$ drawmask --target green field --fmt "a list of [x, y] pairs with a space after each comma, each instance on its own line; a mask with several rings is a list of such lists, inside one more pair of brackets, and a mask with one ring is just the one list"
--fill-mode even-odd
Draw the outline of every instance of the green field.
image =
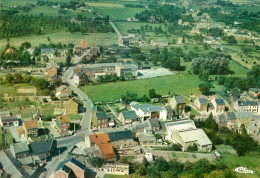
[[119, 81], [114, 83], [110, 83], [97, 85], [89, 85], [85, 87], [82, 87], [83, 92], [86, 88], [86, 92], [94, 102], [105, 102], [119, 100], [121, 96], [125, 94], [127, 91], [135, 93], [140, 97], [144, 95], [144, 94], [148, 95], [149, 89], [155, 88], [156, 92], [162, 95], [166, 95], [170, 92], [172, 94], [186, 95], [195, 94], [199, 94], [200, 92], [198, 86], [201, 82], [198, 76], [185, 74], [176, 74], [176, 75], [160, 77], [149, 79], [141, 79], [130, 81], [122, 81], [124, 82]]
[[94, 9], [103, 16], [109, 15], [110, 19], [115, 20], [121, 20], [125, 21], [128, 19], [126, 18], [131, 18], [135, 17], [135, 14], [140, 12], [144, 10], [143, 8], [133, 8], [117, 7], [109, 7], [95, 6]]
[[[57, 43], [62, 42], [60, 43], [65, 44], [72, 43], [76, 45], [80, 43], [80, 41], [85, 40], [88, 44], [88, 46], [93, 46], [98, 44], [109, 45], [110, 45], [116, 42], [117, 38], [115, 33], [90, 33], [86, 35], [84, 35], [80, 33], [60, 32], [58, 33], [49, 34], [43, 35], [35, 35], [23, 37], [9, 38], [9, 43], [15, 47], [19, 47], [21, 43], [25, 42], [26, 41], [31, 43], [33, 48], [34, 47], [44, 43], [46, 44], [53, 43]], [[7, 40], [5, 39], [1, 39], [0, 42], [0, 48], [6, 45], [7, 44]], [[50, 41], [46, 40], [48, 36], [52, 40]]]
[[260, 177], [260, 166], [259, 162], [260, 158], [260, 155], [251, 155], [251, 154], [244, 156], [240, 157], [236, 155], [232, 154], [221, 154], [222, 158], [220, 159], [220, 163], [221, 162], [225, 163], [228, 167], [234, 170], [235, 168], [240, 167], [245, 167], [249, 169], [251, 169], [255, 171], [253, 175], [249, 174], [245, 174], [245, 175], [237, 173], [235, 174], [239, 177], [248, 177], [253, 178]]

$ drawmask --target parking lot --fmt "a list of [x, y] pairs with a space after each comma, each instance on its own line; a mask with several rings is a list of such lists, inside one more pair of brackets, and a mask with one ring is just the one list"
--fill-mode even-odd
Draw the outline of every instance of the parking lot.
[[167, 69], [163, 68], [151, 68], [153, 69], [139, 70], [138, 71], [138, 77], [136, 78], [141, 79], [152, 78], [162, 76], [172, 75], [175, 74]]

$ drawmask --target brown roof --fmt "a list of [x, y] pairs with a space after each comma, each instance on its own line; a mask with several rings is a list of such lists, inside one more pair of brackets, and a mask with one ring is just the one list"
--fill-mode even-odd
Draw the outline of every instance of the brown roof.
[[25, 133], [24, 129], [22, 128], [24, 127], [18, 127], [16, 131], [17, 131], [19, 135], [21, 135]]
[[37, 120], [34, 120], [30, 121], [24, 121], [24, 124], [26, 129], [37, 128], [38, 127], [37, 122]]
[[87, 43], [84, 41], [79, 42], [81, 43], [82, 48], [87, 48]]
[[65, 115], [61, 116], [56, 116], [60, 118], [60, 122], [63, 123], [71, 122], [70, 121], [70, 120], [68, 116], [69, 115]]
[[76, 68], [75, 70], [74, 68], [74, 74], [76, 74], [82, 70], [80, 68]]
[[101, 152], [103, 156], [107, 159], [111, 158], [115, 158], [116, 156], [115, 152], [114, 151], [111, 143], [106, 143], [108, 144], [103, 144], [99, 145], [100, 149]]
[[91, 135], [89, 136], [90, 140], [91, 143], [97, 145], [105, 144], [109, 142], [109, 140], [110, 142], [109, 137], [107, 133], [102, 133], [104, 134], [97, 134]]
[[71, 103], [72, 102], [77, 103], [75, 104], [79, 104], [79, 101], [74, 98], [71, 98], [71, 99], [67, 101], [67, 105]]

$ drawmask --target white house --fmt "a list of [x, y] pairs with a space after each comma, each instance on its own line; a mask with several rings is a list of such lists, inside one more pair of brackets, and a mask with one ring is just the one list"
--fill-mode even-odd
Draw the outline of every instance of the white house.
[[155, 118], [159, 118], [162, 121], [166, 121], [167, 115], [167, 111], [162, 109], [160, 106], [157, 106], [149, 104], [136, 104], [131, 106], [131, 110], [135, 111], [138, 117], [143, 121], [147, 119]]
[[15, 116], [1, 116], [0, 119], [0, 126], [2, 127], [6, 127], [19, 126], [19, 121], [17, 117]]

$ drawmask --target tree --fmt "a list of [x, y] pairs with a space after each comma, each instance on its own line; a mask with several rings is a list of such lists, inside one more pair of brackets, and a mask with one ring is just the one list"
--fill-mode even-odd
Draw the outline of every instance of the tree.
[[212, 86], [209, 82], [203, 82], [205, 83], [201, 83], [199, 86], [199, 90], [203, 93], [201, 94], [208, 95], [210, 92], [210, 90]]
[[155, 90], [156, 89], [150, 89], [149, 92], [149, 98], [157, 98], [162, 96], [158, 94], [157, 94]]
[[69, 55], [67, 55], [66, 60], [66, 64], [65, 64], [68, 68], [71, 64], [71, 56]]
[[172, 146], [172, 150], [177, 151], [182, 151], [182, 148], [180, 144], [173, 144]]
[[240, 89], [236, 87], [236, 88], [231, 89], [230, 92], [233, 97], [240, 98]]
[[218, 127], [218, 126], [213, 117], [213, 115], [211, 112], [209, 116], [205, 121], [205, 127], [214, 131], [215, 132], [217, 132], [219, 130]]
[[193, 143], [193, 145], [189, 145], [187, 148], [187, 152], [194, 152], [198, 151], [198, 147], [197, 144]]
[[154, 166], [158, 168], [156, 169], [161, 172], [162, 171], [168, 171], [169, 167], [169, 165], [167, 161], [162, 157], [160, 157], [156, 159], [154, 163]]
[[104, 160], [98, 157], [90, 157], [89, 160], [90, 164], [95, 167], [100, 167], [104, 164]]

